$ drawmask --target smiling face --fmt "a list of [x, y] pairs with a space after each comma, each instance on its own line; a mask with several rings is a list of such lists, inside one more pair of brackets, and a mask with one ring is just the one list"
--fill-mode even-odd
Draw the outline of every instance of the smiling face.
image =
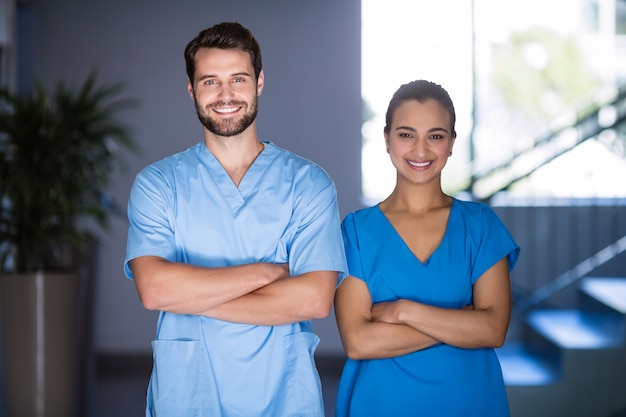
[[398, 182], [405, 181], [417, 184], [423, 184], [435, 181], [440, 185], [441, 173], [452, 151], [455, 138], [450, 113], [438, 101], [431, 99], [422, 102], [412, 99], [403, 102], [397, 106], [393, 114], [389, 130], [385, 134], [385, 140], [391, 160], [397, 171]]
[[257, 114], [258, 98], [263, 88], [264, 79], [263, 71], [256, 80], [250, 56], [247, 52], [235, 49], [202, 48], [197, 51], [195, 59], [196, 66], [195, 73], [195, 79], [188, 84], [188, 91], [195, 104], [198, 117], [207, 130], [219, 136], [229, 137], [241, 134], [253, 124]]

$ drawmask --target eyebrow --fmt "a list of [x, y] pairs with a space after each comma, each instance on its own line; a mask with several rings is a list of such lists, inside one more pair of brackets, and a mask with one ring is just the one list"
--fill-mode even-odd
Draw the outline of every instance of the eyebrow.
[[[229, 77], [236, 77], [241, 76], [252, 77], [251, 74], [245, 71], [240, 71], [242, 72], [237, 72], [229, 75]], [[216, 78], [217, 76], [218, 75], [214, 74], [208, 73], [210, 74], [203, 74], [198, 77], [198, 81], [200, 81], [211, 78]]]
[[249, 77], [253, 76], [249, 73], [245, 71], [241, 71], [243, 72], [239, 72], [231, 74], [231, 76], [245, 76]]
[[[427, 132], [429, 133], [438, 132], [442, 131], [446, 133], [450, 133], [447, 129], [440, 127], [432, 127], [434, 128], [430, 128]], [[408, 126], [399, 126], [395, 129], [396, 131], [401, 130], [407, 130], [412, 132], [416, 132], [416, 129], [412, 127]]]

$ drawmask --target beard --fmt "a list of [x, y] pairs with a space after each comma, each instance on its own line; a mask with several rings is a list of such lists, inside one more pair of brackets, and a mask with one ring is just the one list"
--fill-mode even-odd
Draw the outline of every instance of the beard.
[[[220, 102], [210, 105], [203, 109], [194, 98], [197, 115], [200, 121], [205, 128], [214, 134], [225, 137], [239, 135], [249, 127], [256, 119], [258, 106], [258, 97], [255, 96], [249, 107], [246, 102]], [[234, 118], [211, 118], [211, 107], [216, 106], [227, 106], [232, 105], [241, 106], [247, 109], [246, 113], [238, 120]]]

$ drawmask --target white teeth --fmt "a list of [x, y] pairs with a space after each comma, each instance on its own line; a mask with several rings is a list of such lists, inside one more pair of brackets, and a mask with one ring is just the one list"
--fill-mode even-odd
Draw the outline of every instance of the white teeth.
[[218, 113], [232, 113], [236, 111], [237, 111], [238, 108], [236, 107], [232, 107], [230, 108], [215, 108], [214, 110]]
[[422, 162], [420, 163], [416, 162], [408, 161], [410, 165], [417, 167], [424, 167], [429, 165], [431, 163], [429, 162]]

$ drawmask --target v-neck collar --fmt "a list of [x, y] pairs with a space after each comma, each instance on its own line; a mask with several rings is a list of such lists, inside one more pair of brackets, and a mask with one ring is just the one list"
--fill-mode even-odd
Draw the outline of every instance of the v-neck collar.
[[210, 176], [235, 215], [245, 203], [247, 197], [252, 194], [262, 177], [264, 172], [276, 157], [278, 150], [270, 141], [262, 141], [264, 148], [251, 165], [244, 175], [237, 187], [214, 154], [202, 143], [201, 150], [202, 160], [205, 161], [210, 171]]
[[389, 230], [390, 228], [390, 236], [395, 236], [394, 238], [399, 240], [402, 245], [415, 260], [422, 266], [427, 267], [434, 256], [440, 249], [448, 239], [449, 229], [455, 209], [456, 203], [456, 199], [452, 197], [452, 202], [448, 219], [443, 237], [437, 246], [425, 260], [421, 261], [413, 252], [381, 209], [379, 202], [375, 207], [376, 210], [382, 218], [384, 223]]

